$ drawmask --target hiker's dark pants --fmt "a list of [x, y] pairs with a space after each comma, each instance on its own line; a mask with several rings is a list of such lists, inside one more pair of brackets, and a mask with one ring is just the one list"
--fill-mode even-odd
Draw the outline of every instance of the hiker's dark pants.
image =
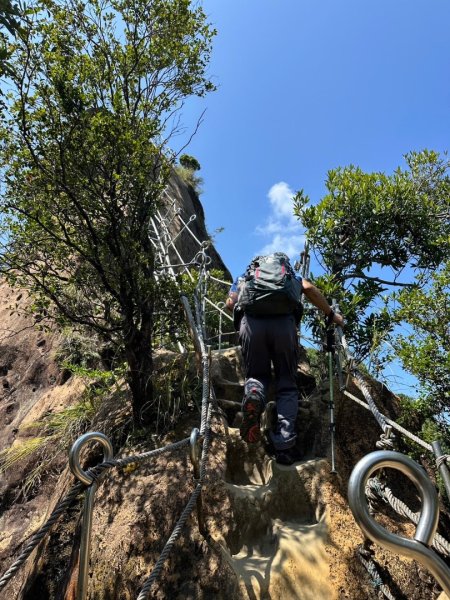
[[276, 450], [282, 450], [292, 447], [296, 441], [295, 425], [298, 409], [298, 392], [296, 384], [296, 374], [298, 358], [298, 346], [295, 319], [293, 315], [282, 315], [266, 317], [253, 317], [245, 314], [241, 320], [239, 338], [246, 370], [246, 379], [253, 378], [263, 383], [266, 398], [271, 376], [271, 362], [274, 367], [276, 391], [276, 400], [278, 419], [276, 430], [270, 433], [272, 442]]

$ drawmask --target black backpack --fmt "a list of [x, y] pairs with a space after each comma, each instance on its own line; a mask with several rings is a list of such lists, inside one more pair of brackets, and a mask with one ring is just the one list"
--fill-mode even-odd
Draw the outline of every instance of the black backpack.
[[278, 252], [265, 256], [258, 256], [253, 259], [246, 272], [238, 293], [238, 307], [247, 314], [256, 316], [294, 314], [298, 322], [301, 318], [302, 308], [301, 302], [302, 286], [300, 281], [296, 278], [288, 257], [283, 253]]

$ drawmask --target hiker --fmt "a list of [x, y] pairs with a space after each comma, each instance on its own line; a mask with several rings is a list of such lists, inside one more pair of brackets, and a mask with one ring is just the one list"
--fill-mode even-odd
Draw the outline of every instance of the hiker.
[[238, 331], [245, 367], [245, 377], [244, 396], [242, 405], [243, 419], [240, 429], [241, 436], [248, 444], [260, 440], [260, 417], [263, 410], [271, 376], [271, 362], [274, 366], [276, 391], [277, 421], [275, 430], [270, 432], [270, 441], [273, 446], [276, 463], [290, 465], [300, 459], [295, 448], [296, 437], [295, 426], [298, 408], [298, 392], [296, 382], [296, 375], [298, 359], [298, 347], [297, 332], [302, 312], [300, 300], [302, 291], [308, 300], [325, 314], [328, 326], [332, 323], [343, 326], [343, 317], [334, 312], [324, 296], [312, 283], [295, 275], [288, 258], [284, 253], [277, 252], [268, 256], [255, 257], [243, 275], [237, 278], [231, 287], [226, 302], [227, 309], [234, 310], [235, 327]]

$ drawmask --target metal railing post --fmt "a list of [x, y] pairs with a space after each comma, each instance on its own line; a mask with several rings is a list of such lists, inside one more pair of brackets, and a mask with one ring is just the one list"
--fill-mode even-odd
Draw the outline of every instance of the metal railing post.
[[79, 570], [77, 590], [77, 600], [85, 600], [87, 593], [87, 587], [89, 567], [91, 539], [92, 521], [94, 498], [98, 485], [93, 476], [89, 474], [81, 468], [80, 461], [80, 452], [85, 445], [90, 442], [99, 442], [103, 447], [104, 451], [103, 462], [112, 459], [113, 455], [113, 448], [109, 439], [103, 434], [99, 432], [88, 432], [77, 439], [70, 450], [69, 457], [69, 465], [72, 472], [79, 480], [89, 486], [85, 492], [85, 498], [83, 510], [82, 525], [79, 559]]
[[333, 353], [328, 351], [329, 369], [329, 392], [330, 396], [329, 401], [330, 418], [330, 422], [329, 429], [330, 427], [331, 447], [331, 474], [337, 474], [335, 463], [335, 435], [336, 427], [334, 417], [334, 384], [333, 375], [334, 377], [333, 368]]
[[[194, 478], [195, 483], [201, 483], [200, 478], [200, 446], [203, 436], [201, 436], [198, 428], [193, 428], [190, 438], [190, 459], [193, 466]], [[198, 524], [200, 533], [206, 538], [207, 532], [204, 520], [202, 497], [201, 491], [196, 502], [197, 508]]]
[[[355, 519], [366, 537], [396, 553], [415, 559], [426, 567], [441, 585], [445, 592], [450, 598], [450, 569], [446, 564], [429, 546], [432, 542], [437, 527], [439, 516], [438, 498], [436, 490], [423, 468], [407, 456], [397, 452], [383, 450], [374, 452], [362, 458], [353, 469], [348, 486], [348, 501]], [[368, 479], [375, 471], [388, 467], [401, 471], [412, 481], [418, 490], [422, 501], [422, 509], [415, 533], [414, 540], [389, 532], [371, 516], [365, 494], [365, 489]]]
[[[219, 313], [219, 327], [218, 344], [218, 348], [219, 352], [221, 351], [222, 341], [222, 334], [223, 318], [221, 310]], [[222, 309], [226, 306], [225, 302], [218, 302], [217, 306]]]
[[185, 294], [181, 294], [180, 298], [185, 314], [188, 325], [189, 331], [194, 344], [195, 351], [199, 357], [201, 355], [201, 344], [198, 331], [195, 322], [189, 302], [188, 298]]
[[336, 350], [334, 326], [331, 323], [326, 330], [325, 348], [328, 360], [329, 391], [329, 414], [330, 420], [329, 424], [331, 447], [331, 474], [337, 474], [335, 463], [335, 431], [336, 429], [334, 415], [334, 380], [333, 357]]
[[438, 468], [443, 480], [447, 495], [450, 501], [450, 473], [448, 467], [446, 463], [446, 456], [443, 454], [441, 446], [439, 441], [434, 441], [430, 443], [432, 447], [437, 460], [436, 461]]

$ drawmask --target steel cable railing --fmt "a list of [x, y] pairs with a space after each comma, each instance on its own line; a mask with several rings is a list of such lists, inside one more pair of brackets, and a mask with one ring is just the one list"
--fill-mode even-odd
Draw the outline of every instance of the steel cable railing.
[[[211, 432], [211, 389], [209, 365], [211, 360], [210, 349], [205, 346], [203, 335], [204, 323], [203, 305], [200, 300], [203, 287], [207, 262], [205, 258], [200, 268], [199, 277], [194, 296], [196, 309], [196, 317], [195, 328], [201, 353], [203, 377], [202, 382], [202, 401], [200, 433], [203, 437], [203, 447], [198, 481], [196, 481], [196, 487], [164, 547], [162, 552], [150, 575], [144, 583], [137, 600], [147, 600], [153, 585], [158, 579], [162, 571], [163, 567], [189, 516], [198, 502], [206, 474], [206, 464], [209, 449]], [[198, 522], [203, 522], [202, 516]]]
[[[80, 481], [73, 485], [63, 499], [59, 501], [44, 525], [35, 533], [17, 558], [0, 579], [0, 590], [2, 590], [9, 581], [24, 563], [31, 553], [64, 513], [69, 508], [73, 505], [78, 497], [90, 484]], [[140, 454], [118, 459], [112, 459], [101, 463], [85, 472], [90, 481], [98, 481], [100, 477], [106, 471], [112, 468], [122, 468], [132, 464], [142, 464], [148, 460], [167, 451], [189, 445], [189, 437], [167, 446]]]

